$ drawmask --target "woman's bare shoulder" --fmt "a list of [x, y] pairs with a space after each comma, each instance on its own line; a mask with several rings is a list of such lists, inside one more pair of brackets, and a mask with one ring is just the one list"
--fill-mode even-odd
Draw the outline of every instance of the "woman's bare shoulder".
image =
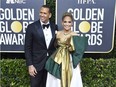
[[62, 30], [58, 31], [57, 31], [56, 35], [59, 36], [62, 32]]
[[78, 34], [77, 33], [72, 31], [71, 34], [73, 36], [78, 36]]
[[57, 34], [59, 34], [63, 32], [63, 30], [59, 30], [61, 31], [57, 31]]
[[57, 31], [57, 33], [61, 33], [63, 31], [61, 30], [59, 31]]

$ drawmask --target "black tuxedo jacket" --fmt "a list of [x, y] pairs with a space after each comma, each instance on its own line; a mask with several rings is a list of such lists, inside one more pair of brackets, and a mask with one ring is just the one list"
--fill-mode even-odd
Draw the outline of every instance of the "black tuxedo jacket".
[[46, 44], [43, 31], [42, 28], [42, 27], [39, 20], [29, 25], [28, 26], [26, 31], [25, 42], [25, 54], [26, 62], [27, 66], [32, 65], [34, 65], [37, 70], [39, 71], [44, 68], [46, 61], [48, 57], [47, 58], [47, 54], [48, 52], [50, 56], [54, 51], [55, 49], [54, 45], [55, 37], [55, 32], [57, 29], [57, 25], [53, 24], [55, 23], [50, 22], [50, 25], [52, 34], [52, 38], [50, 44], [48, 48], [47, 49]]

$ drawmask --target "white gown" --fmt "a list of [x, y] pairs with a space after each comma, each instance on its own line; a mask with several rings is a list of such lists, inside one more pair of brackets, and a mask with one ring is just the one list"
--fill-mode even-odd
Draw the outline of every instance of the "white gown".
[[[81, 72], [79, 64], [78, 64], [76, 68], [74, 69], [72, 66], [73, 70], [72, 68], [73, 71], [71, 83], [71, 86], [69, 87], [83, 87], [81, 75]], [[61, 87], [61, 84], [60, 81], [61, 83], [60, 79], [57, 78], [52, 75], [48, 72], [47, 76], [46, 87]]]

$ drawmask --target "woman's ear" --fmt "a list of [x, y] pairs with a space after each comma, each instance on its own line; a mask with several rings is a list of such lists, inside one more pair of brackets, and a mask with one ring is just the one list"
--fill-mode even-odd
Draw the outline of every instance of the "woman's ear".
[[64, 23], [62, 20], [62, 25], [63, 27], [63, 23]]

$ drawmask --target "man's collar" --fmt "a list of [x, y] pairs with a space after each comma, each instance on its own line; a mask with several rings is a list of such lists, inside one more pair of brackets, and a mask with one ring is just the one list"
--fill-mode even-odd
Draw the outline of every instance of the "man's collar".
[[46, 25], [50, 23], [49, 21], [46, 23], [44, 23], [40, 20], [41, 25], [44, 25], [42, 24]]

